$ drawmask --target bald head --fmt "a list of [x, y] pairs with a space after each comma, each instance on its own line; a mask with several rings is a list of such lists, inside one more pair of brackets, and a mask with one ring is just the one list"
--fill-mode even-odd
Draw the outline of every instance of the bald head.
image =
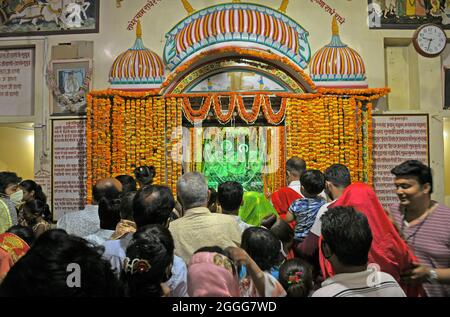
[[291, 178], [293, 179], [291, 180], [299, 180], [302, 175], [306, 170], [306, 163], [304, 160], [297, 157], [291, 157], [286, 163], [286, 170]]
[[113, 178], [105, 178], [107, 179], [102, 179], [97, 182], [93, 188], [93, 196], [94, 202], [99, 202], [102, 198], [113, 199], [117, 199], [120, 194], [122, 191], [122, 184], [117, 179]]

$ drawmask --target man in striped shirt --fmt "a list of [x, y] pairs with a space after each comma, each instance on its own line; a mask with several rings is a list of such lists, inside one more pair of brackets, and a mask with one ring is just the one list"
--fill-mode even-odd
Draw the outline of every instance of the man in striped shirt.
[[322, 283], [322, 287], [313, 294], [312, 297], [404, 297], [406, 296], [402, 289], [393, 277], [386, 273], [379, 271], [379, 267], [375, 264], [370, 264], [368, 269], [368, 256], [373, 239], [370, 227], [367, 218], [364, 214], [358, 212], [352, 207], [336, 207], [330, 209], [322, 218], [322, 232], [321, 251], [324, 257], [330, 262], [335, 275], [329, 278]]
[[[429, 167], [418, 161], [411, 160], [403, 163], [396, 167], [391, 171], [396, 177], [395, 182], [396, 190], [400, 203], [390, 208], [391, 216], [400, 232], [419, 260], [420, 264], [403, 274], [404, 282], [422, 283], [428, 297], [450, 297], [450, 285], [448, 285], [448, 274], [445, 269], [450, 267], [450, 208], [431, 200], [431, 195], [433, 191], [432, 172]], [[442, 284], [447, 281], [447, 285]]]

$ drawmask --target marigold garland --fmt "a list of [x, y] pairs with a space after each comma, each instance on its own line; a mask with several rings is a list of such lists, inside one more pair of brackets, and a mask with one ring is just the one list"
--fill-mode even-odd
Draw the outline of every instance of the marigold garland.
[[[333, 90], [320, 88], [317, 94], [264, 93], [255, 95], [254, 93], [233, 93], [156, 96], [152, 93], [144, 92], [126, 92], [110, 90], [89, 93], [87, 100], [87, 126], [86, 130], [87, 160], [87, 183], [88, 201], [92, 201], [92, 186], [100, 178], [115, 176], [119, 174], [131, 174], [137, 164], [155, 165], [157, 172], [155, 183], [166, 184], [175, 191], [176, 181], [181, 173], [181, 163], [171, 159], [171, 150], [179, 145], [169, 137], [181, 126], [183, 114], [191, 121], [204, 120], [211, 111], [219, 122], [229, 122], [236, 113], [249, 124], [255, 122], [261, 113], [270, 125], [280, 125], [285, 119], [285, 125], [277, 127], [277, 134], [281, 139], [277, 141], [268, 134], [268, 145], [272, 142], [277, 142], [279, 147], [277, 155], [282, 167], [286, 157], [297, 156], [307, 159], [308, 167], [322, 170], [335, 163], [343, 163], [349, 167], [353, 181], [373, 181], [372, 164], [372, 105], [369, 101], [388, 93], [389, 89], [367, 90]], [[284, 184], [284, 170], [280, 169], [264, 178], [265, 193], [268, 194]], [[198, 129], [190, 129], [191, 147], [186, 157], [194, 158], [195, 152], [193, 141], [197, 139]], [[203, 102], [198, 110], [192, 109], [189, 98], [203, 97]], [[281, 98], [280, 110], [275, 113], [271, 100], [274, 96]], [[244, 100], [245, 96], [254, 98], [251, 110], [245, 109]], [[196, 165], [192, 159], [192, 170], [201, 169], [201, 162]], [[223, 97], [228, 97], [228, 105], [223, 105]], [[197, 148], [203, 146], [196, 141]]]

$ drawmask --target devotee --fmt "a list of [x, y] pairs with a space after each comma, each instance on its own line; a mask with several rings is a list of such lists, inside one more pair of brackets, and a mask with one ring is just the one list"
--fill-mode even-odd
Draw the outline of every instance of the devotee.
[[[47, 203], [47, 198], [43, 191], [41, 186], [32, 180], [24, 180], [19, 184], [19, 188], [23, 191], [23, 195], [22, 202], [27, 202], [33, 200], [38, 200], [42, 201], [45, 205], [45, 220], [52, 223], [52, 217], [50, 209]], [[24, 226], [28, 226], [24, 218], [23, 211], [23, 203], [19, 206], [18, 217], [18, 223]]]
[[241, 265], [239, 277], [240, 277], [240, 291], [242, 297], [285, 297], [286, 293], [282, 286], [274, 276], [272, 270], [280, 264], [282, 245], [280, 241], [267, 229], [256, 227], [251, 227], [244, 231], [242, 238], [242, 249], [236, 248], [228, 248], [227, 250], [234, 262]]
[[[167, 186], [153, 185], [148, 185], [138, 191], [133, 201], [133, 218], [138, 230], [147, 225], [158, 224], [168, 228], [170, 214], [174, 207], [175, 203], [171, 190]], [[123, 268], [123, 262], [126, 257], [126, 250], [132, 238], [131, 232], [124, 235], [118, 240], [105, 241], [104, 246], [105, 250], [103, 256], [110, 261], [112, 267], [116, 274], [120, 275]], [[170, 297], [183, 297], [187, 296], [187, 271], [185, 262], [179, 256], [174, 256], [172, 271], [172, 276], [166, 284], [170, 289]]]
[[[298, 199], [303, 197], [300, 191], [301, 186], [300, 183], [300, 178], [302, 174], [306, 171], [306, 165], [305, 161], [297, 157], [291, 157], [286, 163], [286, 177], [288, 186], [277, 190], [271, 195], [270, 199], [277, 212], [282, 219], [285, 219], [287, 213], [289, 208], [294, 201]], [[294, 222], [291, 227], [294, 228], [295, 224]]]
[[154, 166], [139, 166], [141, 167], [137, 167], [134, 171], [134, 174], [139, 184], [140, 188], [144, 188], [142, 187], [153, 184], [153, 180], [156, 175], [156, 170]]
[[112, 178], [108, 178], [97, 181], [93, 188], [93, 201], [92, 205], [86, 205], [84, 209], [80, 211], [67, 213], [60, 218], [57, 223], [57, 228], [65, 230], [69, 234], [84, 237], [94, 233], [100, 228], [100, 221], [98, 212], [99, 208], [98, 204], [101, 199], [105, 197], [116, 197], [122, 192], [122, 184], [116, 179]]
[[318, 250], [319, 240], [321, 233], [321, 216], [327, 212], [329, 206], [333, 204], [342, 194], [347, 187], [351, 184], [351, 177], [350, 172], [346, 166], [341, 164], [333, 164], [324, 171], [325, 185], [324, 191], [331, 201], [321, 206], [316, 216], [314, 223], [311, 228], [310, 232], [306, 237], [301, 245], [299, 245], [296, 249], [297, 256], [307, 259], [313, 266], [314, 272], [314, 276], [320, 275], [319, 255]]
[[243, 203], [243, 197], [244, 193], [243, 188], [241, 184], [237, 182], [226, 182], [218, 186], [218, 202], [223, 214], [229, 215], [235, 219], [239, 226], [242, 232], [251, 226], [243, 221], [239, 216], [239, 210]]
[[278, 216], [277, 212], [270, 202], [265, 196], [264, 194], [256, 192], [245, 192], [243, 196], [243, 200], [244, 202], [239, 211], [239, 217], [246, 223], [252, 226], [260, 226], [263, 220], [270, 215], [275, 215], [277, 218]]
[[431, 169], [419, 161], [409, 160], [397, 166], [391, 171], [395, 176], [396, 193], [401, 203], [391, 206], [390, 213], [405, 240], [413, 250], [418, 259], [416, 264], [412, 269], [403, 271], [403, 280], [407, 282], [422, 283], [428, 296], [433, 297], [450, 297], [450, 285], [441, 284], [445, 274], [444, 270], [450, 267], [450, 208], [431, 199], [433, 191], [433, 182]]
[[26, 254], [29, 249], [29, 244], [16, 234], [9, 232], [0, 234], [0, 284], [13, 265], [18, 262], [21, 257]]
[[18, 220], [16, 206], [18, 206], [22, 203], [23, 193], [19, 188], [19, 184], [22, 179], [18, 177], [16, 173], [10, 172], [0, 172], [0, 234], [6, 232], [7, 229], [14, 225], [18, 225]]
[[283, 287], [286, 291], [288, 297], [309, 297], [311, 290], [312, 292], [313, 286], [312, 267], [307, 261], [297, 258], [284, 262], [281, 266], [280, 269], [279, 281]]
[[391, 275], [384, 272], [368, 268], [369, 256], [373, 238], [367, 217], [363, 214], [358, 212], [352, 207], [337, 207], [329, 210], [326, 214], [322, 216], [322, 229], [321, 251], [323, 255], [329, 262], [334, 272], [334, 276], [330, 277], [322, 283], [322, 287], [313, 294], [312, 297], [405, 297], [405, 293], [396, 281]]
[[297, 199], [292, 203], [286, 216], [286, 222], [296, 221], [295, 230], [295, 248], [302, 243], [310, 231], [320, 207], [326, 203], [322, 198], [318, 196], [324, 189], [325, 183], [324, 175], [319, 170], [306, 170], [301, 177], [301, 191], [304, 198]]
[[[347, 206], [351, 206], [366, 216], [372, 231], [373, 241], [369, 253], [369, 262], [378, 264], [381, 271], [393, 276], [396, 281], [399, 282], [408, 297], [425, 296], [423, 288], [419, 285], [407, 285], [401, 282], [400, 277], [401, 273], [412, 268], [417, 259], [398, 233], [378, 199], [372, 187], [362, 183], [356, 183], [347, 187], [339, 198], [329, 207]], [[324, 278], [328, 278], [334, 274], [333, 270], [329, 263], [322, 253], [319, 253], [321, 267]], [[330, 209], [325, 215], [332, 212]]]
[[188, 266], [188, 292], [190, 297], [240, 297], [239, 282], [235, 266], [233, 262], [226, 256], [224, 251], [220, 248], [216, 246], [218, 252], [214, 252], [213, 249], [209, 250], [206, 248], [198, 250], [192, 257]]
[[122, 193], [121, 198], [121, 202], [119, 210], [120, 210], [120, 216], [121, 220], [117, 225], [115, 231], [110, 238], [112, 240], [116, 240], [120, 239], [126, 235], [130, 233], [136, 232], [136, 225], [133, 218], [133, 201], [137, 193], [135, 190], [134, 191]]
[[119, 180], [122, 185], [122, 193], [135, 192], [137, 191], [137, 185], [136, 181], [132, 176], [126, 175], [120, 175], [115, 177], [118, 181]]
[[50, 230], [40, 236], [29, 251], [11, 268], [6, 277], [0, 285], [0, 296], [7, 297], [117, 297], [123, 294], [118, 280], [113, 273], [109, 263], [101, 258], [99, 250], [91, 247], [86, 240], [68, 234], [62, 230]]
[[49, 212], [47, 204], [39, 200], [30, 200], [25, 203], [23, 207], [23, 213], [24, 219], [28, 225], [33, 231], [36, 238], [37, 238], [45, 232], [51, 229], [51, 224], [45, 219], [48, 219], [49, 215], [45, 213]]
[[109, 195], [101, 198], [98, 204], [98, 214], [100, 221], [100, 226], [98, 230], [84, 238], [90, 242], [96, 245], [101, 245], [107, 240], [111, 237], [115, 230], [117, 225], [121, 220], [120, 213], [121, 201], [120, 197], [121, 193], [120, 191], [114, 191]]
[[213, 213], [207, 208], [208, 198], [208, 187], [205, 178], [202, 174], [196, 172], [183, 174], [177, 182], [177, 192], [178, 200], [183, 207], [184, 213], [183, 217], [171, 222], [169, 227], [175, 242], [175, 254], [181, 257], [187, 264], [195, 251], [202, 247], [214, 245], [223, 248], [231, 246], [239, 246], [241, 241], [241, 234], [240, 229], [236, 221], [228, 215]]
[[128, 296], [135, 297], [168, 297], [170, 293], [170, 289], [164, 284], [170, 279], [174, 256], [174, 243], [171, 235], [168, 229], [160, 225], [149, 225], [140, 228], [134, 235], [126, 251], [126, 256], [123, 269], [122, 278], [125, 282]]

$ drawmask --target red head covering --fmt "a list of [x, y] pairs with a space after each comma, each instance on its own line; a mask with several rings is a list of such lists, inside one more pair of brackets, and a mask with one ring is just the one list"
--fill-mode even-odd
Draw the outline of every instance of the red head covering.
[[[272, 194], [270, 198], [273, 205], [279, 215], [281, 219], [285, 220], [287, 212], [288, 212], [289, 208], [294, 201], [304, 197], [290, 187], [283, 187]], [[290, 225], [293, 229], [295, 226], [295, 222], [291, 222]]]
[[9, 270], [29, 249], [28, 244], [19, 237], [11, 233], [5, 233], [0, 235], [0, 279], [4, 277]]
[[[399, 283], [401, 273], [411, 268], [413, 262], [418, 262], [417, 259], [400, 236], [393, 225], [378, 199], [372, 187], [361, 183], [356, 183], [347, 187], [341, 196], [330, 208], [341, 206], [352, 206], [367, 217], [372, 232], [373, 238], [372, 246], [369, 252], [369, 263], [377, 263], [380, 267], [381, 271], [392, 275]], [[407, 296], [418, 296], [424, 294], [422, 287], [400, 284], [404, 290]], [[320, 252], [320, 263], [325, 279], [333, 275], [331, 264], [323, 257], [322, 252]]]

